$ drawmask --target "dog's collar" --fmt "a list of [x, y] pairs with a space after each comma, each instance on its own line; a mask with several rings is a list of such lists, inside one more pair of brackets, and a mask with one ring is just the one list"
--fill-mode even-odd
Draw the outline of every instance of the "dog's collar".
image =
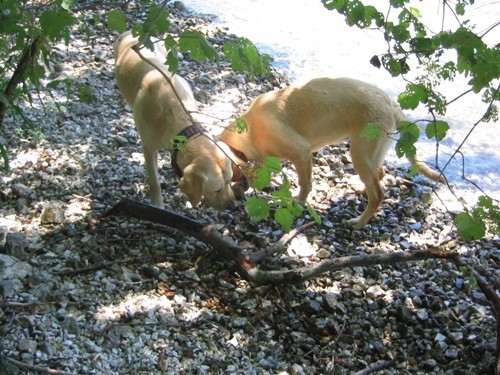
[[[177, 136], [186, 137], [188, 140], [194, 136], [199, 135], [207, 131], [200, 123], [193, 123], [193, 124], [185, 128], [177, 134]], [[172, 168], [176, 175], [180, 178], [183, 176], [183, 173], [177, 162], [178, 152], [179, 152], [179, 148], [174, 139], [174, 146], [172, 151], [171, 160], [171, 164]]]

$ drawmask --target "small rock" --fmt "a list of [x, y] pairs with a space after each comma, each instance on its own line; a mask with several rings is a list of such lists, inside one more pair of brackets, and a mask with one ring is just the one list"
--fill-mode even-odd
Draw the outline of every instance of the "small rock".
[[455, 344], [458, 344], [462, 342], [463, 338], [463, 333], [461, 332], [450, 332], [448, 335], [449, 340]]
[[32, 267], [31, 265], [16, 258], [5, 254], [0, 254], [0, 280], [13, 279], [23, 279], [32, 272]]
[[239, 317], [232, 320], [232, 326], [236, 328], [241, 328], [247, 325], [248, 323], [248, 322], [247, 318], [243, 317]]
[[435, 336], [434, 341], [441, 342], [445, 341], [446, 340], [446, 336], [445, 336], [440, 333], [439, 333]]
[[65, 219], [65, 213], [62, 207], [62, 204], [55, 202], [50, 202], [45, 205], [40, 218], [40, 222], [42, 225], [59, 224], [64, 223]]
[[456, 359], [458, 357], [459, 353], [455, 348], [450, 348], [446, 350], [444, 354], [447, 358], [454, 359]]
[[386, 291], [382, 289], [379, 285], [375, 285], [370, 287], [366, 290], [366, 297], [369, 298], [374, 299], [378, 297], [384, 296], [386, 293]]
[[61, 325], [66, 329], [68, 333], [77, 335], [78, 337], [80, 334], [80, 328], [77, 319], [71, 316], [66, 316], [63, 321]]
[[26, 249], [26, 236], [22, 233], [7, 233], [6, 237], [5, 248], [5, 253], [19, 259], [26, 259], [27, 255], [25, 251]]
[[416, 315], [419, 320], [424, 321], [428, 320], [429, 318], [428, 312], [424, 309], [419, 309], [421, 310], [418, 310]]
[[51, 343], [47, 341], [43, 341], [40, 345], [39, 349], [44, 353], [50, 356], [54, 355], [56, 352], [56, 346]]
[[12, 279], [10, 280], [4, 280], [0, 282], [0, 291], [2, 295], [4, 298], [8, 298], [12, 297], [18, 292], [22, 289], [23, 285], [21, 281], [17, 279]]
[[437, 361], [433, 359], [428, 359], [424, 362], [424, 366], [427, 370], [431, 370], [434, 369], [437, 365]]
[[37, 345], [36, 341], [23, 338], [19, 340], [18, 348], [19, 350], [24, 352], [33, 353], [36, 351]]
[[186, 278], [192, 280], [196, 282], [200, 282], [201, 280], [197, 274], [195, 269], [189, 269], [185, 271], [184, 270], [183, 274]]

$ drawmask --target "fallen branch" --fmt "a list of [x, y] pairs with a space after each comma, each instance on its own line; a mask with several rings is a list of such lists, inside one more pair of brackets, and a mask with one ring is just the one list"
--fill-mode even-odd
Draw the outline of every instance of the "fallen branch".
[[387, 361], [381, 362], [379, 362], [374, 364], [362, 370], [355, 373], [353, 374], [356, 375], [368, 375], [386, 369], [396, 366], [395, 365], [399, 362], [395, 359]]
[[264, 249], [251, 255], [251, 259], [252, 259], [254, 263], [258, 263], [261, 259], [266, 258], [270, 256], [279, 254], [283, 252], [286, 244], [298, 234], [308, 228], [315, 225], [315, 221], [309, 222], [299, 227], [292, 230], [288, 233], [283, 236], [279, 241], [273, 244], [266, 249]]
[[61, 277], [62, 276], [73, 276], [85, 274], [108, 268], [116, 264], [120, 265], [135, 264], [142, 263], [154, 260], [155, 262], [159, 262], [163, 260], [166, 256], [156, 255], [151, 256], [141, 257], [136, 257], [127, 259], [112, 261], [106, 261], [100, 262], [91, 266], [71, 270], [67, 270], [59, 271], [52, 272], [52, 275]]
[[296, 283], [316, 277], [324, 273], [346, 268], [351, 268], [363, 266], [368, 266], [384, 264], [387, 265], [398, 263], [416, 261], [420, 261], [433, 258], [438, 258], [451, 260], [455, 260], [458, 254], [442, 250], [415, 250], [415, 251], [391, 253], [389, 254], [377, 254], [349, 256], [332, 259], [327, 259], [311, 266], [298, 268], [290, 270], [264, 271], [256, 268], [249, 270], [251, 280], [258, 284], [273, 283]]
[[500, 375], [500, 296], [496, 292], [494, 287], [487, 280], [487, 279], [480, 274], [474, 269], [470, 266], [462, 259], [457, 259], [455, 263], [456, 263], [457, 268], [466, 267], [468, 271], [472, 274], [482, 292], [492, 305], [494, 315], [496, 319], [496, 329], [497, 333], [496, 344], [496, 359], [495, 368], [493, 374]]
[[[23, 53], [15, 70], [4, 91], [4, 95], [8, 100], [10, 102], [18, 85], [24, 80], [24, 75], [30, 64], [33, 64], [37, 57], [40, 46], [41, 41], [40, 37], [36, 37], [26, 48]], [[4, 102], [0, 101], [0, 128], [1, 128], [8, 106]]]
[[118, 215], [144, 220], [172, 227], [179, 230], [204, 242], [209, 245], [216, 251], [221, 254], [223, 258], [234, 262], [238, 272], [244, 279], [249, 279], [248, 270], [254, 267], [253, 262], [243, 249], [231, 240], [224, 237], [219, 233], [210, 225], [205, 225], [197, 221], [181, 215], [156, 207], [128, 199], [124, 199], [105, 213], [103, 217]]
[[[230, 239], [224, 237], [211, 226], [172, 212], [128, 199], [124, 199], [105, 213], [102, 218], [118, 215], [144, 220], [172, 227], [196, 238], [211, 246], [223, 258], [234, 262], [241, 277], [256, 284], [275, 283], [295, 283], [316, 277], [321, 274], [339, 269], [382, 264], [393, 264], [401, 262], [419, 261], [434, 258], [448, 259], [456, 261], [458, 256], [456, 253], [440, 250], [422, 250], [384, 254], [360, 255], [324, 260], [312, 266], [291, 269], [266, 271], [255, 267], [253, 258], [240, 246]], [[261, 251], [256, 258], [261, 259], [263, 255], [273, 254], [282, 247], [295, 234], [291, 234], [280, 239], [281, 245], [272, 245], [266, 250]], [[302, 230], [310, 224], [305, 225], [296, 230]]]
[[[45, 367], [33, 365], [13, 359], [8, 357], [2, 356], [2, 359], [21, 369], [41, 374], [64, 375], [76, 375], [73, 373], [65, 372], [52, 369]], [[2, 370], [1, 366], [0, 370]]]

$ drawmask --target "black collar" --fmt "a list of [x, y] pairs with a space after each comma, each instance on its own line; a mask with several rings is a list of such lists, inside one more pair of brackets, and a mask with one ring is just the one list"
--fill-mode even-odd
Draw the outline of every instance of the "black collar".
[[[200, 135], [207, 130], [199, 123], [193, 123], [193, 124], [185, 128], [177, 134], [177, 136], [186, 137], [188, 141], [191, 138], [196, 135]], [[178, 167], [177, 159], [179, 148], [183, 146], [178, 144], [183, 142], [174, 139], [174, 144], [172, 153], [171, 158], [171, 165], [173, 170], [180, 179], [183, 175], [183, 173], [179, 166]]]

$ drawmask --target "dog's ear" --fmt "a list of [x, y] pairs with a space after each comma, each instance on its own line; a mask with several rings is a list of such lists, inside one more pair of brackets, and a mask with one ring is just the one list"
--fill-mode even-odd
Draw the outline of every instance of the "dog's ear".
[[198, 173], [193, 165], [190, 165], [183, 170], [183, 176], [180, 180], [179, 187], [181, 191], [185, 194], [193, 207], [197, 206], [201, 201], [202, 196], [203, 188], [206, 178], [202, 174]]

